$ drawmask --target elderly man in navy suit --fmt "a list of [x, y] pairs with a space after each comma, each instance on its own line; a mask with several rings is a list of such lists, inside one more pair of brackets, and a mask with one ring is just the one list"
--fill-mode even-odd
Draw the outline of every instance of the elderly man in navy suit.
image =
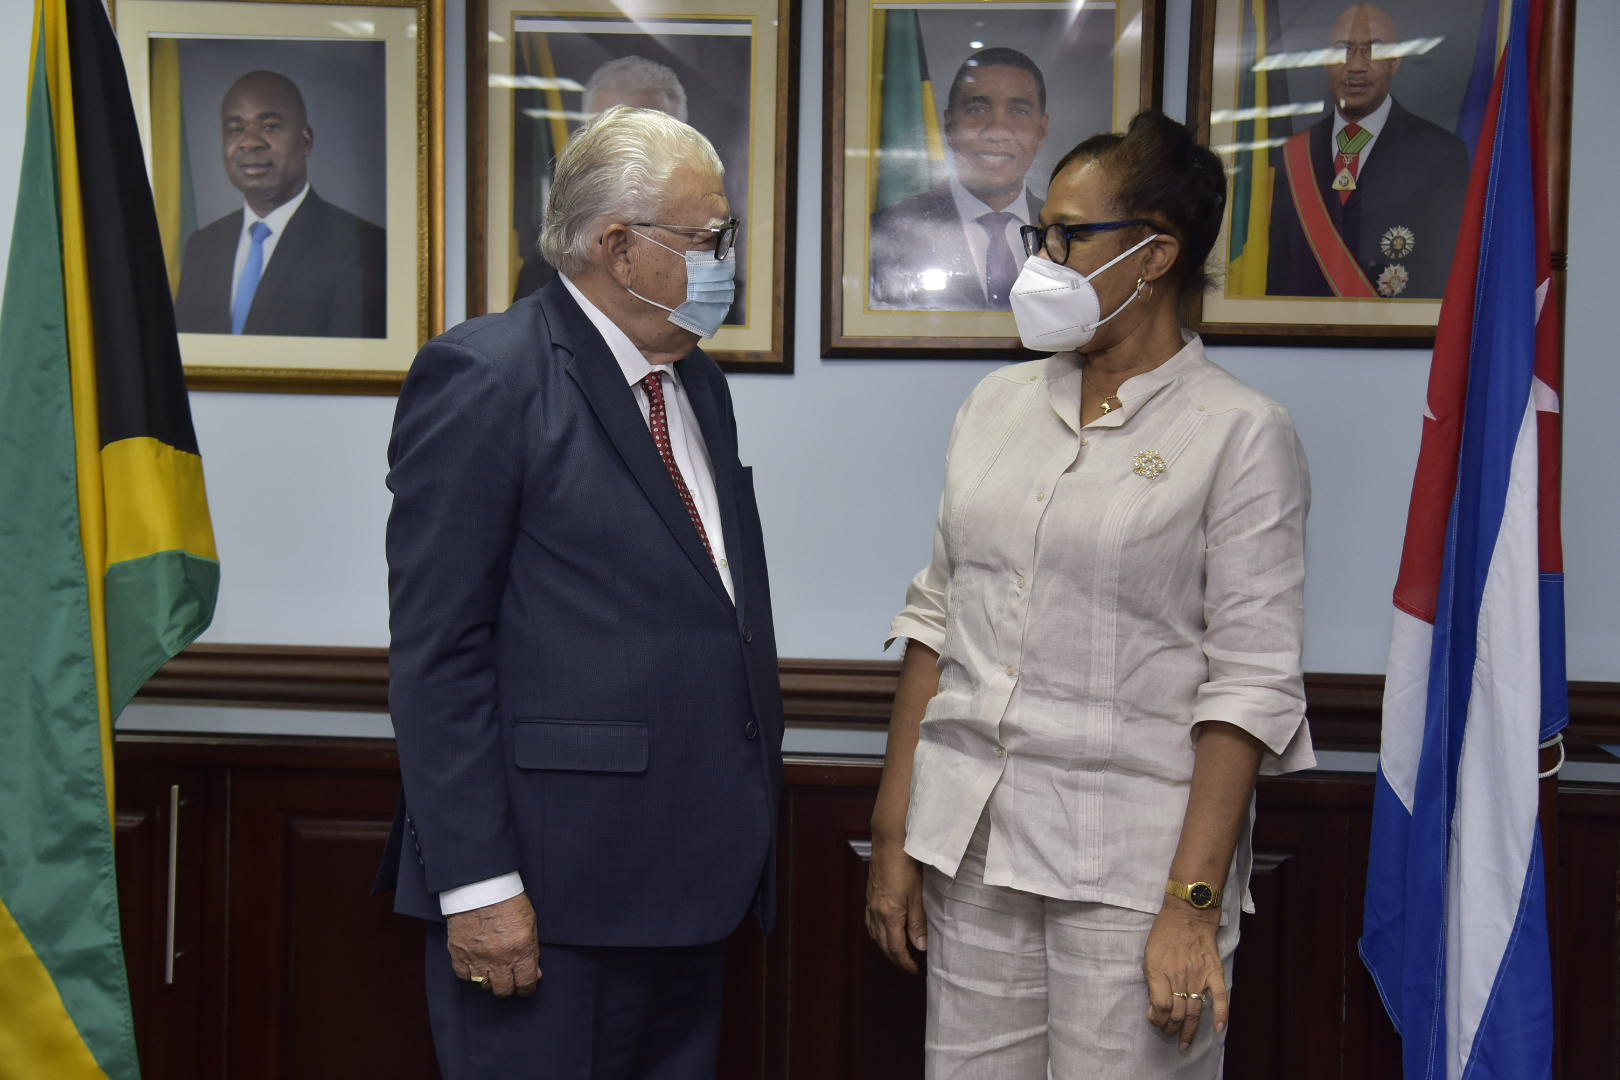
[[429, 920], [428, 999], [439, 1063], [446, 1078], [700, 1078], [715, 1074], [724, 968], [723, 943], [751, 912], [768, 926], [772, 918], [782, 710], [764, 550], [750, 470], [741, 465], [726, 379], [696, 343], [714, 333], [729, 306], [735, 232], [713, 146], [691, 127], [656, 110], [617, 107], [577, 132], [558, 159], [541, 246], [558, 279], [500, 314], [469, 321], [423, 347], [401, 391], [389, 455], [392, 709], [405, 791], [382, 884], [396, 886], [396, 909]]
[[386, 336], [386, 230], [320, 198], [308, 181], [308, 164], [316, 141], [298, 85], [280, 73], [260, 70], [243, 75], [229, 88], [220, 111], [226, 178], [243, 194], [244, 206], [194, 233], [187, 243], [175, 309], [180, 332], [231, 334], [378, 338]]

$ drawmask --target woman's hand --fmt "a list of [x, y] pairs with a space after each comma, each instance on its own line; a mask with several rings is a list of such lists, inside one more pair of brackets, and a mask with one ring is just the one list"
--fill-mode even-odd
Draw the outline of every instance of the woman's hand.
[[906, 972], [916, 974], [919, 969], [907, 945], [919, 951], [926, 951], [926, 926], [922, 897], [922, 865], [905, 853], [901, 844], [874, 840], [868, 880], [865, 917], [868, 934], [889, 960]]
[[1206, 1001], [1197, 995], [1204, 995], [1214, 1014], [1214, 1029], [1218, 1034], [1226, 1029], [1229, 1012], [1228, 994], [1216, 939], [1219, 926], [1219, 909], [1200, 911], [1178, 901], [1167, 904], [1156, 918], [1147, 943], [1143, 964], [1150, 1000], [1148, 1021], [1168, 1037], [1179, 1038], [1180, 1049], [1186, 1050], [1194, 1039]]

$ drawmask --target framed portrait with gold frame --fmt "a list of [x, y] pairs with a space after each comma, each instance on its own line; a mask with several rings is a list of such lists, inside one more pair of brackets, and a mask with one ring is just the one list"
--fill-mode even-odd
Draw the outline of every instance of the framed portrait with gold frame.
[[[1230, 197], [1211, 261], [1213, 284], [1193, 305], [1191, 324], [1208, 340], [1271, 343], [1290, 339], [1314, 345], [1432, 345], [1461, 220], [1474, 148], [1507, 24], [1511, 0], [1418, 0], [1382, 8], [1338, 0], [1197, 0], [1188, 109], [1200, 139], [1217, 151], [1227, 168]], [[1567, 185], [1566, 154], [1549, 155], [1552, 218], [1559, 222]], [[1555, 50], [1543, 68], [1544, 81], [1567, 87], [1568, 71]], [[1548, 4], [1549, 24], [1565, 17], [1568, 6]]]
[[1008, 277], [1025, 258], [1016, 229], [1036, 222], [1052, 168], [1076, 143], [1097, 132], [1122, 130], [1136, 112], [1159, 101], [1163, 9], [1158, 0], [1074, 3], [1037, 0], [828, 0], [824, 167], [829, 204], [824, 233], [823, 352], [830, 356], [881, 357], [1024, 356], [1005, 296]]
[[556, 277], [536, 248], [555, 156], [579, 126], [613, 104], [658, 108], [691, 124], [710, 139], [725, 167], [724, 184], [733, 215], [743, 223], [737, 242], [737, 298], [721, 329], [703, 349], [728, 371], [791, 372], [792, 263], [787, 246], [795, 189], [797, 53], [791, 42], [798, 15], [795, 0], [577, 0], [561, 9], [522, 0], [468, 0], [468, 313], [500, 311]]
[[156, 202], [188, 383], [198, 389], [387, 394], [397, 391], [419, 345], [443, 328], [443, 0], [118, 0], [114, 15]]

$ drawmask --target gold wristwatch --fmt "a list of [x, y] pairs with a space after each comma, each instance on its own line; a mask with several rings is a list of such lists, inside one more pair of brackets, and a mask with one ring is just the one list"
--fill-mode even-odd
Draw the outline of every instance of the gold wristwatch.
[[1206, 910], [1219, 907], [1222, 899], [1222, 891], [1206, 882], [1199, 881], [1188, 884], [1169, 880], [1164, 891], [1169, 895], [1185, 900], [1195, 909]]

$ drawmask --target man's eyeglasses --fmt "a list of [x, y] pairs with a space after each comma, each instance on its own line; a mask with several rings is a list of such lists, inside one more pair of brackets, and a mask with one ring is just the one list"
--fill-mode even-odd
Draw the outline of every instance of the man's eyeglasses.
[[631, 227], [648, 228], [657, 228], [690, 236], [713, 236], [715, 240], [714, 252], [716, 260], [725, 260], [735, 246], [741, 223], [737, 218], [731, 218], [724, 225], [717, 227], [683, 226], [649, 222], [630, 222]]
[[1074, 224], [1055, 223], [1045, 226], [1026, 225], [1019, 229], [1026, 255], [1037, 255], [1044, 248], [1049, 258], [1058, 263], [1065, 263], [1069, 257], [1071, 240], [1094, 234], [1134, 226], [1147, 226], [1163, 232], [1155, 223], [1145, 219], [1128, 219], [1118, 221]]

